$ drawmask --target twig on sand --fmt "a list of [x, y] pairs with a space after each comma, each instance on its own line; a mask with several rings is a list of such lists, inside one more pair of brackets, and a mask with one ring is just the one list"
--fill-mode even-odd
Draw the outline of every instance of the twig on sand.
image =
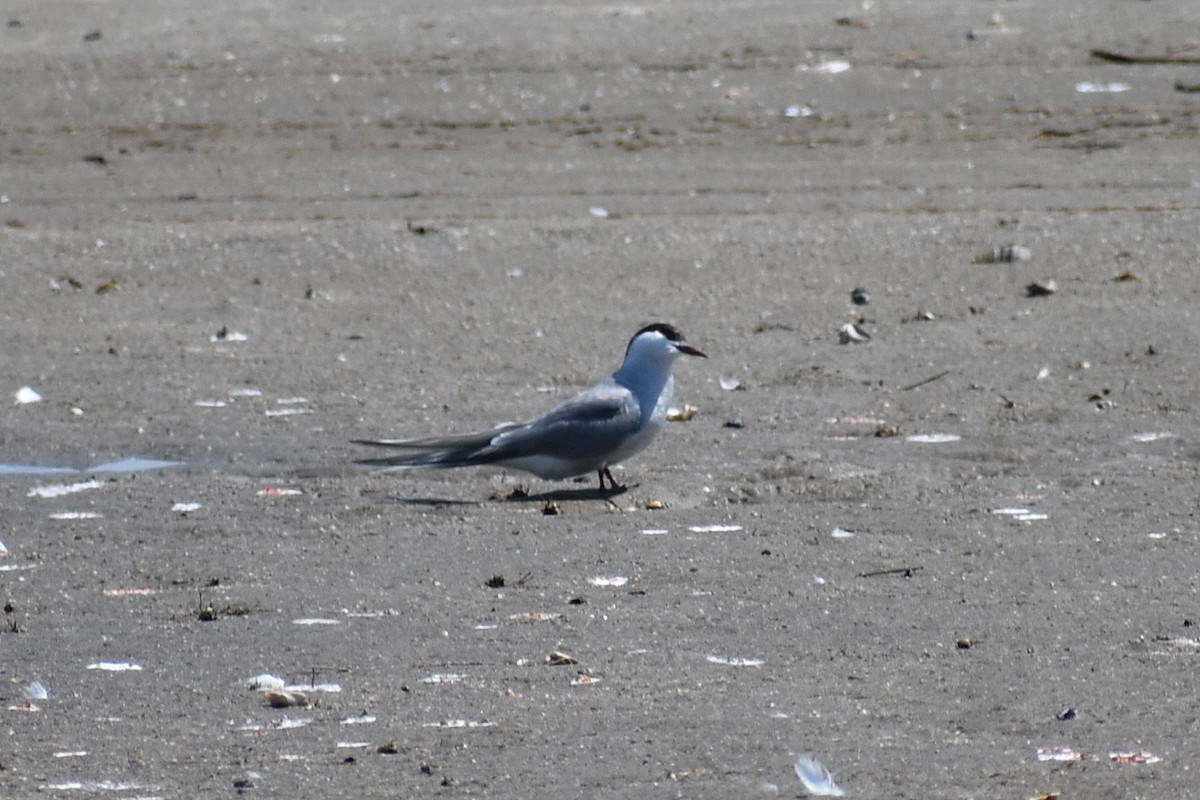
[[1200, 64], [1200, 54], [1156, 54], [1126, 53], [1101, 49], [1091, 49], [1091, 56], [1109, 61], [1120, 63], [1167, 63]]
[[938, 380], [950, 374], [951, 370], [946, 370], [942, 372], [914, 383], [901, 387], [901, 391], [908, 391], [920, 387]]
[[915, 572], [924, 568], [920, 566], [909, 566], [871, 571], [859, 574], [861, 578], [866, 578], [890, 575], [901, 575], [904, 577], [912, 577]]

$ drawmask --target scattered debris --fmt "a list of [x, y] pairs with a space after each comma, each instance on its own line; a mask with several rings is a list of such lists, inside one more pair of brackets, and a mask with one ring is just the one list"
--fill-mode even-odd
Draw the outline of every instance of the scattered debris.
[[951, 373], [951, 370], [945, 370], [932, 376], [901, 387], [901, 391], [910, 391], [928, 384], [932, 383], [945, 377]]
[[104, 517], [101, 513], [92, 511], [62, 511], [60, 512], [54, 512], [49, 515], [50, 519], [59, 520], [70, 520], [97, 519]]
[[249, 721], [245, 724], [238, 727], [236, 730], [246, 732], [259, 732], [267, 730], [287, 730], [305, 727], [314, 721], [309, 718], [302, 718], [284, 717], [284, 718], [274, 721], [265, 725], [260, 723]]
[[583, 672], [579, 672], [571, 681], [571, 686], [577, 686], [597, 683], [602, 681], [602, 678]]
[[850, 63], [842, 60], [830, 60], [818, 64], [814, 66], [804, 65], [799, 65], [796, 69], [801, 72], [813, 72], [823, 75], [833, 75], [848, 71], [851, 67]]
[[869, 304], [871, 298], [867, 290], [862, 287], [857, 287], [851, 291], [851, 300], [854, 305], [864, 305]]
[[302, 490], [295, 488], [288, 488], [268, 487], [258, 491], [256, 494], [261, 497], [272, 497], [295, 496], [303, 494]]
[[737, 667], [759, 667], [765, 664], [765, 660], [751, 657], [731, 657], [713, 654], [706, 656], [706, 661], [716, 664]]
[[1167, 63], [1190, 64], [1200, 64], [1200, 55], [1190, 55], [1177, 53], [1163, 54], [1152, 54], [1126, 53], [1102, 49], [1093, 49], [1089, 52], [1094, 57], [1109, 61], [1120, 63]]
[[91, 480], [69, 484], [57, 484], [33, 487], [27, 493], [27, 497], [54, 498], [102, 487], [103, 485], [99, 480], [91, 479]]
[[39, 402], [43, 400], [42, 395], [32, 388], [28, 386], [22, 386], [15, 394], [16, 404], [30, 404]]
[[726, 525], [720, 524], [714, 524], [712, 525], [704, 525], [690, 526], [689, 530], [694, 533], [710, 533], [733, 532], [739, 531], [743, 529], [741, 525], [731, 524]]
[[268, 417], [280, 417], [302, 415], [310, 414], [314, 413], [312, 409], [292, 407], [284, 407], [286, 408], [266, 409], [263, 413]]
[[861, 343], [871, 340], [871, 335], [858, 325], [854, 323], [845, 323], [839, 330], [839, 340], [840, 344]]
[[98, 662], [87, 665], [86, 669], [91, 670], [97, 670], [114, 672], [133, 671], [142, 671], [143, 667], [139, 665], [127, 662]]
[[1078, 718], [1078, 713], [1074, 707], [1069, 707], [1055, 715], [1059, 721], [1072, 721]]
[[248, 688], [252, 690], [283, 690], [286, 686], [286, 682], [283, 678], [265, 673], [248, 679]]
[[1029, 261], [1032, 257], [1032, 251], [1027, 246], [1013, 244], [995, 246], [990, 251], [977, 255], [974, 259], [974, 263], [1015, 263]]
[[685, 422], [693, 419], [699, 411], [697, 407], [690, 405], [684, 405], [682, 408], [672, 407], [668, 409], [667, 420], [674, 422]]
[[914, 443], [926, 443], [931, 444], [955, 442], [961, 440], [961, 436], [956, 434], [942, 433], [932, 433], [928, 434], [912, 434], [906, 437], [906, 441]]
[[301, 692], [278, 690], [268, 690], [263, 693], [264, 701], [273, 708], [290, 708], [294, 707], [309, 708], [314, 705], [305, 693]]
[[466, 675], [462, 673], [434, 673], [420, 679], [422, 683], [431, 684], [454, 684], [459, 683], [465, 679]]
[[1140, 275], [1132, 271], [1125, 271], [1114, 278], [1114, 281], [1119, 282], [1133, 282], [1140, 281], [1141, 279]]
[[1043, 297], [1055, 294], [1058, 290], [1057, 284], [1054, 279], [1050, 279], [1043, 281], [1035, 281], [1027, 284], [1025, 288], [1027, 297]]
[[735, 377], [719, 377], [719, 384], [721, 389], [727, 391], [739, 390], [744, 388], [740, 380]]
[[826, 767], [811, 754], [805, 753], [800, 755], [794, 763], [794, 769], [799, 779], [807, 791], [814, 796], [827, 796], [840, 797], [844, 795], [844, 790], [836, 783], [832, 774]]
[[49, 699], [48, 689], [39, 681], [34, 681], [25, 687], [24, 692], [26, 699], [30, 701], [44, 701]]
[[620, 587], [626, 585], [628, 578], [623, 576], [596, 576], [589, 579], [590, 584], [599, 587]]
[[57, 791], [80, 790], [87, 792], [129, 792], [133, 791], [154, 793], [162, 790], [157, 786], [124, 781], [101, 780], [97, 781], [68, 781], [57, 783], [44, 784], [44, 788]]
[[1017, 521], [1028, 522], [1048, 519], [1048, 515], [1042, 513], [1034, 512], [1028, 509], [1019, 507], [991, 509], [989, 512], [995, 515], [1008, 516]]
[[376, 721], [376, 717], [364, 710], [357, 716], [348, 717], [340, 721], [340, 725], [352, 725], [371, 724]]
[[218, 332], [210, 337], [210, 342], [214, 343], [223, 342], [243, 342], [248, 341], [249, 337], [243, 333], [228, 330], [228, 328], [223, 326]]
[[1161, 757], [1145, 751], [1128, 751], [1126, 752], [1111, 752], [1109, 755], [1110, 762], [1116, 764], [1154, 764], [1162, 761]]
[[555, 612], [525, 612], [510, 615], [509, 619], [515, 622], [524, 623], [531, 623], [551, 621], [561, 619], [563, 614]]
[[854, 531], [841, 528], [842, 527], [835, 527], [831, 533], [832, 537], [836, 539], [842, 539], [853, 538], [856, 534]]
[[1119, 82], [1102, 83], [1086, 82], [1081, 82], [1075, 85], [1076, 93], [1122, 93], [1130, 90], [1130, 84]]
[[1038, 747], [1037, 754], [1038, 761], [1076, 762], [1090, 760], [1094, 760], [1094, 757], [1085, 752], [1062, 746]]
[[859, 17], [844, 16], [835, 19], [835, 24], [844, 27], [852, 27], [866, 30], [874, 27], [874, 22], [870, 19], [866, 17]]
[[911, 578], [918, 571], [924, 568], [920, 566], [908, 566], [906, 567], [888, 568], [860, 573], [859, 577], [866, 578], [891, 575], [899, 575], [906, 578]]
[[553, 651], [546, 659], [546, 663], [551, 666], [573, 665], [578, 664], [577, 659], [570, 655], [561, 651]]

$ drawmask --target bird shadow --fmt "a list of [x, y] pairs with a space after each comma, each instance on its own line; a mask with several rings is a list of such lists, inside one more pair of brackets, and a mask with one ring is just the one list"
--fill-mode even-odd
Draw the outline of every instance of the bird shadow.
[[573, 489], [558, 489], [544, 492], [532, 493], [526, 487], [518, 486], [506, 494], [502, 495], [494, 495], [491, 499], [504, 502], [519, 503], [536, 503], [545, 504], [558, 502], [600, 500], [608, 501], [625, 493], [635, 486], [620, 486], [609, 488], [596, 488], [592, 487]]
[[427, 496], [407, 497], [389, 494], [375, 499], [382, 504], [430, 508], [455, 507], [479, 507], [489, 502], [552, 505], [558, 503], [572, 502], [603, 501], [610, 502], [638, 485], [632, 485], [603, 488], [585, 487], [570, 489], [558, 489], [541, 492], [531, 492], [528, 487], [519, 485], [506, 492], [495, 492], [485, 499], [477, 500], [468, 500], [443, 497]]
[[482, 501], [463, 500], [433, 497], [403, 497], [391, 496], [385, 499], [387, 503], [399, 505], [436, 508], [449, 507], [477, 507], [482, 505]]

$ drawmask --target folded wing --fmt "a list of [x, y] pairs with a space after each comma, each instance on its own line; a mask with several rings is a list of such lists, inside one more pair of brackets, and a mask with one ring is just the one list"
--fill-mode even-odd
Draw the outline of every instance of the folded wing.
[[497, 465], [533, 458], [543, 458], [587, 464], [580, 472], [594, 469], [592, 462], [603, 463], [615, 449], [638, 429], [640, 422], [640, 408], [629, 391], [623, 387], [605, 382], [524, 424], [509, 424], [487, 431], [455, 436], [389, 440], [354, 440], [359, 444], [407, 451], [390, 457], [362, 460], [357, 463], [377, 466], [446, 468], [490, 464]]

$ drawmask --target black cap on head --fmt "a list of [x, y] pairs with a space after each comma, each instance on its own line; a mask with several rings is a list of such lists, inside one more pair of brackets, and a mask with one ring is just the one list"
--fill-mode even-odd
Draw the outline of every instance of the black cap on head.
[[684, 342], [685, 338], [679, 329], [672, 325], [667, 323], [653, 323], [642, 328], [631, 338], [636, 338], [644, 333], [655, 331], [664, 335], [668, 340], [676, 342]]
[[651, 332], [656, 332], [661, 334], [669, 341], [675, 344], [680, 351], [686, 354], [704, 356], [702, 352], [697, 349], [687, 345], [685, 337], [679, 329], [669, 323], [653, 323], [642, 328], [632, 336], [626, 351], [626, 356], [634, 341], [643, 334]]

